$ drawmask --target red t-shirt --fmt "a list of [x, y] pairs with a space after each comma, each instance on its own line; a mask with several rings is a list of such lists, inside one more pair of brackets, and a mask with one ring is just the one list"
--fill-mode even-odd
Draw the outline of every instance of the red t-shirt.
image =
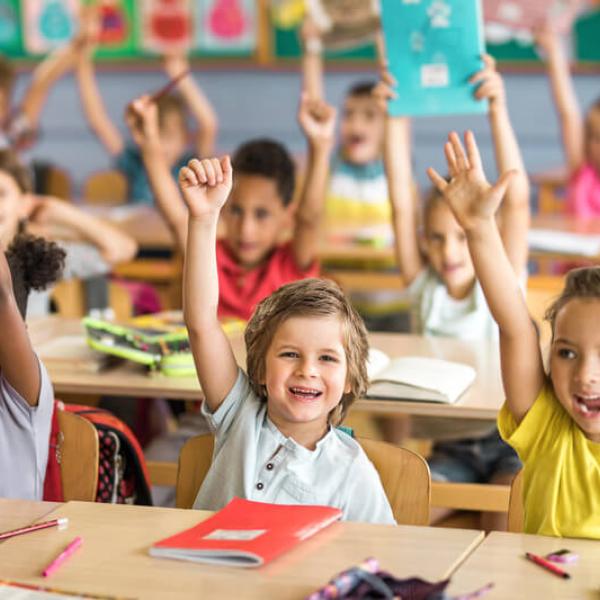
[[319, 266], [316, 260], [306, 269], [301, 271], [296, 264], [290, 242], [276, 247], [266, 261], [257, 267], [249, 271], [244, 270], [231, 255], [224, 241], [218, 239], [216, 249], [219, 286], [219, 300], [218, 313], [219, 317], [234, 317], [249, 320], [257, 304], [283, 285], [300, 279], [319, 276]]

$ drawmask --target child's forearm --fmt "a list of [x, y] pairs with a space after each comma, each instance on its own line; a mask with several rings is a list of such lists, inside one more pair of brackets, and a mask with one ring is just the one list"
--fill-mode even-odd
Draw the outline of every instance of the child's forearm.
[[577, 169], [584, 161], [584, 144], [583, 121], [578, 101], [575, 93], [568, 60], [560, 39], [556, 38], [546, 47], [547, 53], [548, 72], [553, 97], [559, 117], [564, 149], [569, 169], [572, 171]]
[[490, 106], [489, 116], [495, 152], [498, 173], [504, 173], [510, 171], [516, 172], [509, 185], [499, 212], [501, 220], [500, 225], [501, 235], [509, 260], [518, 276], [525, 272], [528, 255], [527, 233], [529, 228], [530, 214], [529, 202], [530, 192], [529, 179], [526, 172], [519, 145], [509, 117], [508, 108], [504, 102], [498, 102]]
[[75, 45], [71, 44], [66, 47], [55, 51], [37, 66], [33, 73], [31, 82], [25, 94], [22, 104], [22, 110], [26, 117], [29, 125], [35, 129], [38, 125], [39, 119], [48, 94], [52, 85], [70, 69], [75, 65], [77, 55]]
[[153, 144], [146, 144], [141, 147], [142, 157], [156, 204], [163, 217], [174, 235], [180, 250], [185, 252], [187, 242], [188, 226], [188, 214], [175, 181], [166, 162], [161, 148]]
[[77, 76], [82, 105], [88, 123], [106, 149], [111, 155], [115, 156], [123, 152], [124, 144], [122, 136], [108, 115], [97, 85], [92, 58], [84, 54], [80, 59], [77, 66]]
[[328, 187], [330, 158], [332, 148], [330, 143], [322, 143], [318, 144], [310, 144], [309, 149], [306, 175], [299, 204], [295, 216], [295, 226], [293, 244], [295, 258], [297, 266], [301, 269], [308, 268], [317, 256], [324, 205]]
[[[302, 60], [303, 89], [308, 95], [311, 100], [324, 99], [323, 78], [323, 61], [320, 47], [322, 41], [318, 38], [311, 38], [306, 42]], [[317, 48], [311, 47], [317, 45]]]
[[178, 88], [185, 100], [194, 118], [198, 125], [198, 130], [196, 136], [196, 150], [200, 158], [212, 156], [217, 133], [218, 123], [216, 112], [207, 97], [196, 83], [191, 73], [183, 78], [178, 84]]
[[387, 117], [386, 128], [384, 157], [385, 167], [388, 184], [388, 193], [392, 208], [392, 225], [394, 230], [396, 259], [402, 275], [406, 283], [410, 284], [422, 270], [423, 266], [418, 247], [417, 232], [417, 217], [412, 182], [412, 171], [410, 153], [410, 124], [407, 118]]
[[[3, 340], [0, 344], [0, 370], [3, 376], [27, 403], [31, 406], [37, 406], [40, 387], [40, 375], [37, 359], [33, 350], [28, 336], [26, 327], [22, 319], [11, 288], [7, 289], [10, 282], [0, 285], [0, 329], [2, 333]], [[0, 259], [4, 263], [3, 268], [8, 269], [4, 253]]]
[[211, 411], [216, 409], [230, 390], [237, 377], [237, 365], [229, 341], [225, 335], [218, 319], [219, 289], [216, 250], [218, 214], [212, 218], [201, 220], [189, 219], [189, 225], [184, 263], [183, 296], [183, 306], [185, 322], [188, 330], [198, 377], [207, 403]]

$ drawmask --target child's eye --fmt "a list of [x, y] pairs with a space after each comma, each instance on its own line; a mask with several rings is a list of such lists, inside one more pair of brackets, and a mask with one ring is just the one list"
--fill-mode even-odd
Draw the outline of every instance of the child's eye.
[[323, 355], [319, 358], [323, 361], [326, 362], [339, 362], [338, 358], [332, 355]]
[[258, 209], [255, 214], [257, 219], [260, 220], [265, 219], [269, 216], [269, 212], [268, 211], [263, 209]]
[[288, 358], [296, 358], [300, 355], [296, 352], [290, 351], [284, 351], [286, 352], [282, 352], [278, 355], [281, 357]]
[[558, 351], [558, 356], [561, 358], [568, 359], [572, 359], [576, 357], [576, 353], [572, 350], [567, 348], [560, 348]]

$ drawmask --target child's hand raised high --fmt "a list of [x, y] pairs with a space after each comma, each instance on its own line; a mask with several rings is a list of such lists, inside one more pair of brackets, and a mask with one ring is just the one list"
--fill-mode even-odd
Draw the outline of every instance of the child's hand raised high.
[[221, 159], [216, 158], [199, 160], [195, 159], [190, 160], [187, 166], [182, 168], [179, 173], [179, 184], [191, 219], [201, 220], [211, 218], [217, 218], [230, 193], [232, 185], [232, 168], [229, 156], [225, 156]]
[[336, 109], [322, 100], [312, 100], [307, 93], [303, 93], [301, 97], [298, 113], [298, 121], [306, 137], [311, 145], [320, 146], [332, 146], [335, 140]]
[[131, 133], [133, 139], [136, 144], [141, 147], [150, 143], [160, 143], [159, 130], [158, 110], [155, 102], [148, 95], [144, 95], [131, 102], [127, 107], [125, 113], [125, 121]]
[[482, 58], [484, 63], [484, 68], [470, 78], [469, 82], [472, 84], [479, 83], [474, 95], [478, 100], [488, 99], [490, 104], [490, 108], [495, 108], [500, 105], [504, 106], [506, 102], [504, 83], [500, 74], [496, 69], [496, 62], [494, 58], [488, 54], [484, 54]]
[[488, 182], [483, 171], [480, 154], [473, 134], [468, 130], [465, 135], [466, 156], [457, 132], [452, 132], [449, 137], [449, 141], [445, 145], [445, 152], [450, 178], [449, 183], [432, 168], [427, 169], [427, 173], [432, 182], [443, 196], [462, 228], [467, 232], [472, 231], [481, 223], [493, 219], [515, 171], [504, 172], [494, 186]]

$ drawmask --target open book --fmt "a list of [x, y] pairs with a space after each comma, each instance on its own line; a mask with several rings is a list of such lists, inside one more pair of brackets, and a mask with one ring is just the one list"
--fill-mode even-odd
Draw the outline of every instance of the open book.
[[434, 358], [420, 357], [400, 357], [392, 360], [379, 350], [371, 349], [369, 357], [368, 373], [371, 384], [367, 392], [367, 397], [372, 398], [434, 402], [451, 404], [456, 402], [461, 395], [468, 389], [475, 379], [476, 375], [475, 369], [468, 365]]
[[234, 497], [223, 509], [197, 525], [156, 543], [150, 549], [150, 555], [154, 556], [205, 563], [245, 567], [255, 567], [263, 565], [294, 547], [299, 543], [341, 518], [342, 514], [341, 510], [326, 506], [294, 505], [281, 505], [257, 502]]

